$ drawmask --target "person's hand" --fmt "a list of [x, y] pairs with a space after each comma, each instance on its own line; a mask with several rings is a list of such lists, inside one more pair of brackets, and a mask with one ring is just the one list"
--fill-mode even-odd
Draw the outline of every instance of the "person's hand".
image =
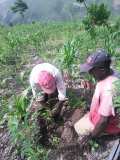
[[86, 80], [81, 80], [80, 85], [81, 88], [86, 89], [93, 89], [94, 87], [94, 86], [90, 81]]
[[87, 144], [92, 137], [90, 133], [89, 135], [79, 136], [78, 139], [78, 143], [83, 146]]
[[60, 112], [60, 107], [57, 103], [54, 108], [55, 109], [52, 109], [51, 113], [53, 117], [59, 114]]
[[55, 104], [53, 111], [52, 109], [51, 113], [53, 117], [59, 115], [63, 106], [63, 102], [62, 101], [58, 101], [60, 102], [56, 103], [56, 106]]
[[72, 121], [71, 120], [67, 120], [69, 121], [65, 122], [64, 126], [67, 127], [73, 127], [74, 125]]
[[29, 112], [36, 112], [36, 111], [38, 108], [38, 102], [34, 101], [33, 102], [30, 108], [29, 107]]
[[37, 99], [33, 100], [28, 110], [28, 112], [33, 112], [31, 113], [35, 112], [40, 108], [42, 108], [46, 106], [45, 102], [43, 101], [38, 100], [40, 99]]

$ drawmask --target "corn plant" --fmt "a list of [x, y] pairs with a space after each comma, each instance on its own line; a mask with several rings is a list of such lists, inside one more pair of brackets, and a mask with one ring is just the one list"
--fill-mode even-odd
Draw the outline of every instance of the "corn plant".
[[82, 98], [84, 97], [80, 98], [82, 97], [77, 97], [75, 93], [73, 92], [75, 91], [69, 90], [69, 93], [68, 91], [67, 95], [69, 98], [69, 105], [73, 108], [77, 108], [81, 107], [86, 106], [86, 103], [84, 99]]
[[9, 107], [11, 114], [16, 114], [14, 115], [18, 116], [18, 119], [21, 120], [21, 118], [25, 116], [27, 107], [28, 107], [29, 102], [27, 98], [23, 96], [14, 96], [13, 102], [12, 103]]
[[[11, 135], [11, 141], [16, 145], [16, 149], [19, 155], [26, 158], [26, 159], [33, 160], [41, 160], [46, 159], [47, 155], [47, 151], [41, 146], [37, 146], [34, 141], [34, 136], [33, 131], [35, 131], [35, 122], [29, 123], [29, 113], [26, 112], [26, 108], [28, 107], [28, 102], [26, 98], [27, 97], [21, 96], [15, 96], [12, 105], [11, 104], [9, 108], [10, 110], [8, 117], [8, 125]], [[45, 116], [44, 113], [43, 116]]]
[[77, 61], [78, 56], [78, 52], [77, 43], [78, 43], [76, 39], [72, 39], [74, 40], [68, 41], [68, 42], [64, 44], [63, 48], [61, 49], [58, 57], [58, 60], [62, 69], [66, 69], [69, 73], [72, 73], [73, 67], [73, 66]]
[[109, 54], [110, 52], [110, 54], [115, 56], [116, 55], [117, 57], [115, 50], [116, 52], [117, 44], [117, 40], [120, 36], [120, 32], [119, 31], [115, 31], [117, 32], [112, 33], [105, 37], [105, 47], [107, 50]]
[[114, 85], [115, 85], [114, 92], [113, 102], [116, 112], [119, 112], [120, 115], [120, 89], [119, 91], [120, 85], [120, 81], [119, 80], [115, 82]]
[[119, 36], [120, 38], [119, 34], [120, 36], [119, 30], [115, 29], [114, 25], [113, 27], [111, 26], [112, 27], [102, 26], [96, 26], [95, 29], [96, 34], [95, 38], [96, 46], [99, 46], [99, 48], [103, 48], [107, 50], [109, 54], [111, 54], [113, 56], [118, 56], [116, 52], [116, 50], [119, 46], [119, 39], [120, 41]]

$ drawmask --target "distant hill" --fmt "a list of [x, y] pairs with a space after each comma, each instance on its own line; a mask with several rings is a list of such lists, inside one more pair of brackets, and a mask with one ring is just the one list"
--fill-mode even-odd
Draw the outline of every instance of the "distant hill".
[[[33, 21], [40, 21], [44, 22], [49, 21], [64, 21], [71, 20], [82, 17], [85, 15], [85, 10], [83, 5], [79, 5], [75, 0], [51, 0], [53, 1], [47, 0], [34, 0], [36, 1], [30, 0], [24, 0], [27, 4], [29, 8], [25, 13], [25, 15], [23, 19], [19, 14], [16, 14], [12, 13], [11, 9], [10, 9], [13, 4], [14, 4], [15, 0], [0, 0], [0, 22], [3, 24], [8, 24], [25, 23], [29, 23]], [[119, 10], [120, 5], [119, 0], [109, 0], [111, 1], [103, 0], [97, 0], [98, 3], [102, 2], [107, 3], [109, 8], [113, 10]], [[94, 1], [92, 0], [88, 0], [86, 1], [90, 3]]]

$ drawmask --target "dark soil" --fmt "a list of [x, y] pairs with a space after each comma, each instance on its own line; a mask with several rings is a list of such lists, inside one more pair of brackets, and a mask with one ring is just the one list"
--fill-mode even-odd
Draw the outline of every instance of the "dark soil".
[[16, 147], [12, 142], [11, 138], [10, 133], [7, 127], [7, 122], [4, 122], [0, 127], [0, 160], [23, 160], [23, 158], [19, 156], [17, 152]]

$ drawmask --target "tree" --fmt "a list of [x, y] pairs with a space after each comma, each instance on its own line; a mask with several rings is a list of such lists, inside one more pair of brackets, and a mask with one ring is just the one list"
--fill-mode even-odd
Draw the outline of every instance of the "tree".
[[96, 25], [104, 25], [102, 24], [106, 25], [110, 16], [110, 11], [108, 10], [107, 9], [106, 5], [103, 3], [99, 4], [93, 3], [89, 6], [86, 5], [86, 1], [84, 0], [75, 0], [80, 3], [84, 3], [85, 6], [87, 11], [87, 16], [88, 17], [84, 18], [83, 23], [85, 24], [85, 28], [88, 29], [95, 26]]
[[80, 3], [84, 3], [84, 5], [88, 11], [88, 8], [85, 0], [75, 0]]
[[16, 1], [12, 7], [11, 6], [11, 10], [15, 13], [17, 13], [17, 12], [23, 17], [24, 17], [24, 13], [28, 8], [27, 4], [22, 0], [16, 0]]
[[95, 4], [90, 4], [92, 5], [88, 8], [88, 12], [91, 19], [91, 21], [93, 24], [98, 25], [107, 24], [107, 22], [110, 16], [110, 11], [106, 9], [108, 8], [104, 5], [106, 4], [104, 4], [103, 3], [99, 5]]

